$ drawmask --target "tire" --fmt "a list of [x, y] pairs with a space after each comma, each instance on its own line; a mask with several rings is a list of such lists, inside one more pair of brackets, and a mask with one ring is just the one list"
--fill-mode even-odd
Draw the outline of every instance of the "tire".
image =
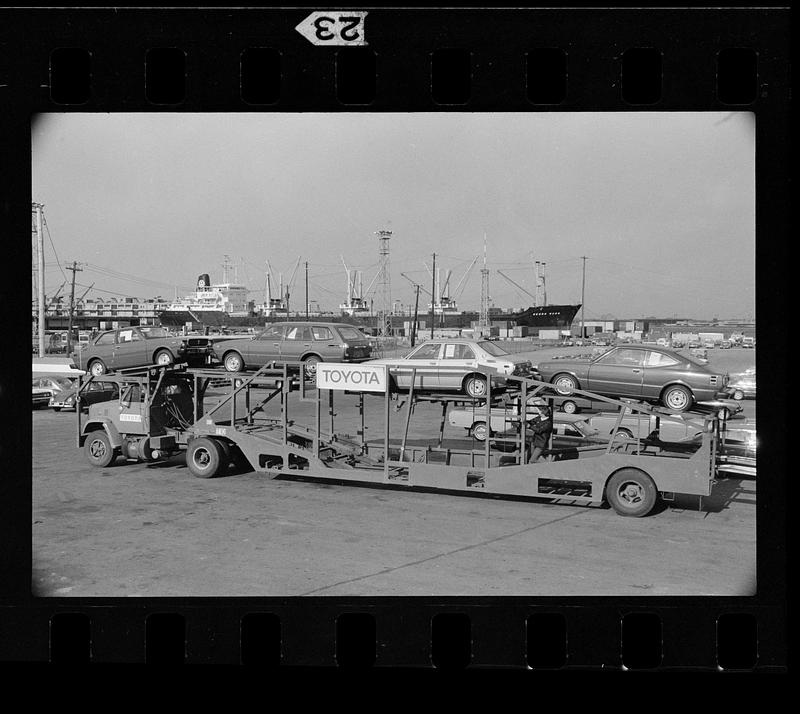
[[103, 361], [99, 359], [95, 359], [89, 363], [88, 368], [89, 373], [95, 377], [100, 376], [107, 373], [107, 368]]
[[569, 414], [576, 414], [579, 410], [576, 403], [571, 400], [567, 400], [562, 403], [561, 408], [564, 413]]
[[92, 465], [98, 467], [105, 467], [109, 465], [114, 461], [116, 454], [108, 436], [104, 430], [97, 430], [92, 432], [88, 435], [84, 445], [84, 449], [88, 462]]
[[576, 379], [571, 374], [562, 373], [554, 376], [550, 383], [555, 384], [557, 393], [564, 395], [572, 394], [574, 390], [579, 388], [579, 385]]
[[186, 461], [189, 471], [195, 476], [199, 478], [210, 478], [216, 475], [220, 469], [222, 458], [222, 450], [218, 445], [216, 441], [207, 437], [201, 437], [192, 440], [189, 444], [186, 453]]
[[487, 385], [486, 378], [475, 375], [470, 375], [465, 379], [463, 387], [464, 392], [469, 396], [475, 398], [485, 397], [487, 393]]
[[471, 436], [476, 440], [482, 442], [486, 440], [487, 436], [486, 422], [477, 422], [472, 425], [470, 432]]
[[618, 515], [630, 517], [643, 517], [650, 513], [658, 500], [658, 492], [652, 478], [643, 472], [636, 469], [626, 468], [613, 474], [606, 485], [605, 494], [608, 502]]
[[694, 400], [692, 393], [689, 389], [681, 385], [671, 385], [663, 391], [661, 399], [663, 405], [670, 410], [677, 412], [684, 412], [689, 410], [693, 404]]
[[225, 354], [223, 360], [223, 364], [226, 370], [230, 372], [239, 372], [244, 370], [245, 365], [242, 356], [236, 351]]
[[172, 364], [174, 362], [174, 358], [172, 354], [168, 349], [162, 349], [155, 353], [154, 360], [154, 364], [160, 366], [164, 366]]
[[[624, 444], [629, 442], [633, 442], [635, 438], [632, 432], [626, 428], [622, 428], [617, 430], [616, 434], [614, 435], [613, 444]], [[612, 431], [608, 436], [611, 436]]]
[[732, 396], [734, 400], [740, 401], [744, 399], [744, 394], [742, 390], [735, 390]]
[[61, 411], [61, 407], [53, 407], [53, 409], [55, 412], [59, 412]]
[[218, 474], [226, 473], [232, 461], [232, 448], [230, 443], [216, 438], [215, 443], [220, 451], [221, 457], [221, 462], [218, 470]]
[[312, 381], [316, 382], [317, 364], [322, 361], [321, 358], [315, 355], [311, 355], [303, 359], [305, 371], [305, 376]]

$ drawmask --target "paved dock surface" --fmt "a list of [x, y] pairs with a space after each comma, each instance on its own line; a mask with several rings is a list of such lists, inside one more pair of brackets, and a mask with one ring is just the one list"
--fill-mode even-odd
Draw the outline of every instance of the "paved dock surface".
[[[643, 519], [622, 518], [608, 508], [545, 501], [423, 492], [391, 487], [280, 478], [242, 471], [208, 481], [191, 476], [180, 456], [159, 464], [129, 463], [121, 459], [107, 468], [90, 467], [75, 444], [75, 414], [44, 410], [33, 412], [33, 589], [42, 596], [330, 596], [461, 595], [561, 596], [618, 595], [750, 595], [756, 591], [756, 481], [736, 478], [721, 480], [709, 498], [683, 497]], [[428, 426], [438, 434], [438, 421]]]

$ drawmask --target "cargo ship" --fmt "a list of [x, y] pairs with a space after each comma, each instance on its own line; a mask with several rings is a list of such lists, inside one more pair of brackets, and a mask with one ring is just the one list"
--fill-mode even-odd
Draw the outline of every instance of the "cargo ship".
[[252, 303], [248, 299], [248, 289], [244, 285], [225, 281], [217, 284], [212, 284], [208, 274], [201, 274], [197, 280], [197, 287], [194, 293], [174, 301], [158, 314], [161, 324], [167, 327], [182, 327], [189, 323], [205, 327], [252, 327], [264, 325], [264, 318], [254, 312]]

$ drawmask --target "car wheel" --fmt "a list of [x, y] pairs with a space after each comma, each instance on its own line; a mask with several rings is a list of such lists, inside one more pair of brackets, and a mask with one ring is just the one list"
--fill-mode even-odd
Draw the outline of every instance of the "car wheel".
[[186, 461], [189, 471], [195, 476], [199, 478], [210, 478], [217, 474], [222, 462], [222, 450], [214, 440], [207, 437], [201, 437], [192, 440], [189, 445], [186, 452]]
[[91, 362], [88, 367], [90, 374], [96, 377], [101, 375], [106, 374], [107, 370], [106, 366], [101, 360], [97, 359]]
[[154, 359], [154, 363], [160, 366], [164, 366], [172, 364], [174, 362], [174, 358], [172, 354], [169, 350], [163, 349], [157, 352]]
[[691, 391], [687, 388], [681, 385], [672, 385], [665, 390], [662, 395], [662, 403], [669, 409], [678, 412], [685, 412], [693, 405], [693, 397]]
[[578, 412], [578, 408], [576, 403], [571, 400], [567, 400], [562, 403], [561, 408], [564, 413], [570, 414], [574, 414]]
[[91, 465], [99, 467], [105, 467], [112, 463], [116, 455], [115, 451], [107, 434], [102, 430], [97, 430], [89, 434], [85, 443], [84, 448], [87, 459]]
[[641, 517], [647, 515], [654, 507], [658, 498], [658, 494], [655, 484], [650, 476], [636, 469], [621, 469], [609, 479], [605, 492], [607, 501], [619, 515], [633, 517]]
[[633, 433], [627, 429], [623, 428], [618, 429], [614, 437], [614, 441], [633, 441], [634, 437]]
[[487, 437], [487, 431], [485, 422], [477, 422], [472, 425], [470, 433], [473, 438], [479, 441], [485, 441]]
[[322, 360], [318, 356], [314, 355], [306, 357], [303, 361], [305, 370], [305, 374], [307, 378], [313, 381], [316, 381], [317, 367], [318, 363]]
[[556, 386], [556, 390], [559, 394], [566, 395], [570, 394], [579, 387], [577, 380], [571, 375], [562, 373], [557, 375], [552, 379], [552, 383]]
[[744, 394], [742, 390], [735, 390], [733, 394], [733, 396], [732, 394], [733, 399], [738, 401], [743, 400], [744, 396]]
[[486, 396], [487, 392], [487, 385], [486, 378], [473, 375], [466, 378], [464, 385], [464, 391], [469, 397], [478, 398]]
[[55, 412], [59, 412], [61, 411], [61, 407], [53, 407], [53, 409]]
[[239, 372], [244, 370], [244, 363], [240, 354], [236, 352], [230, 352], [224, 356], [223, 363], [226, 370], [230, 372]]

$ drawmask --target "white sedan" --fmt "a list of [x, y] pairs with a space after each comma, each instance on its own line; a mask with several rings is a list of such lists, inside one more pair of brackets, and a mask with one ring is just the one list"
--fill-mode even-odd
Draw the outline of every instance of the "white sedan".
[[393, 388], [400, 391], [409, 391], [414, 373], [414, 390], [430, 392], [461, 392], [473, 398], [483, 397], [487, 394], [486, 372], [493, 373], [501, 380], [511, 375], [526, 376], [531, 373], [531, 363], [525, 360], [515, 361], [513, 356], [495, 342], [484, 340], [444, 338], [430, 340], [420, 344], [403, 357], [370, 360], [364, 364], [388, 365]]

